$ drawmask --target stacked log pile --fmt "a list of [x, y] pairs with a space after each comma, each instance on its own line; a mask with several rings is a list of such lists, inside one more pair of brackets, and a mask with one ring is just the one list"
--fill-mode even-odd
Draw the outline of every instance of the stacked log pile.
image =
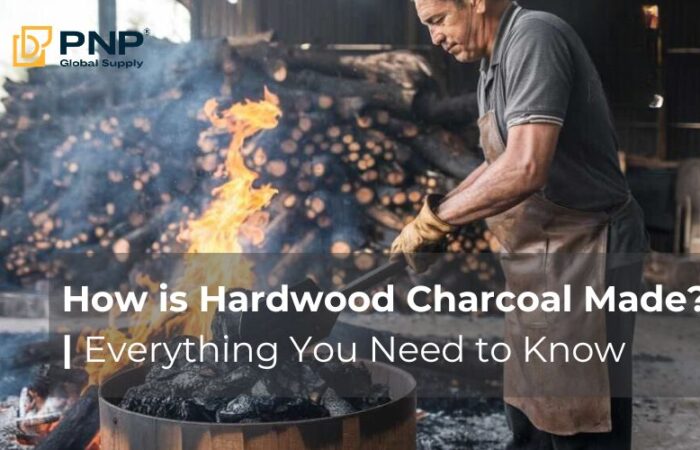
[[[264, 225], [265, 233], [245, 235], [247, 251], [277, 253], [356, 253], [361, 270], [373, 267], [375, 256], [385, 252], [400, 229], [416, 215], [426, 194], [448, 192], [481, 162], [474, 127], [473, 96], [442, 103], [436, 101], [431, 69], [420, 56], [407, 52], [353, 55], [285, 48], [269, 42], [240, 44], [229, 41], [201, 41], [177, 46], [150, 38], [137, 57], [145, 61], [143, 70], [117, 71], [53, 67], [30, 70], [28, 83], [5, 83], [7, 112], [0, 120], [0, 252], [3, 256], [0, 284], [28, 284], [56, 270], [55, 263], [66, 252], [89, 254], [107, 250], [119, 254], [117, 267], [104, 268], [107, 273], [128, 274], [138, 255], [181, 252], [184, 248], [176, 238], [184, 223], [198, 214], [211, 198], [211, 191], [226, 178], [221, 174], [229, 135], [208, 125], [201, 111], [206, 99], [216, 98], [221, 106], [260, 97], [265, 86], [279, 97], [284, 116], [277, 128], [252, 138], [243, 149], [246, 164], [260, 174], [260, 183], [270, 183], [280, 191], [269, 206], [249, 221]], [[497, 243], [479, 223], [463, 229], [448, 242], [447, 251], [477, 254], [490, 251]], [[479, 263], [460, 266], [485, 281], [494, 278], [494, 268]], [[343, 283], [343, 274], [336, 274], [334, 282]], [[282, 257], [280, 270], [290, 266]]]

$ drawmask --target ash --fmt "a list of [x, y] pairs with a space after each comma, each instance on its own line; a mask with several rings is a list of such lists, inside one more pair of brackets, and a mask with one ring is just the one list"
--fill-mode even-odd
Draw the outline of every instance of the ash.
[[428, 412], [426, 416], [419, 421], [417, 433], [417, 449], [422, 450], [450, 450], [455, 449], [490, 450], [503, 449], [508, 441], [507, 437], [509, 432], [505, 417], [502, 413], [495, 413], [479, 415], [475, 415], [470, 411], [461, 409], [449, 412], [445, 411]]
[[413, 367], [410, 370], [418, 382], [417, 450], [500, 450], [505, 448], [510, 439], [511, 434], [505, 418], [503, 400], [485, 396], [484, 391], [465, 375]]
[[0, 449], [7, 450], [27, 450], [32, 448], [32, 446], [28, 446], [20, 445], [17, 440], [17, 436], [20, 431], [17, 425], [17, 421], [19, 406], [19, 397], [15, 396], [10, 396], [0, 402]]

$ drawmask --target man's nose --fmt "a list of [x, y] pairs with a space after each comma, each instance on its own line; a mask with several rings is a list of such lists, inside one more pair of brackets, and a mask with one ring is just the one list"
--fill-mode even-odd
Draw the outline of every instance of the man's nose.
[[444, 33], [431, 29], [430, 32], [431, 39], [433, 44], [437, 46], [441, 46], [441, 44], [445, 41], [445, 37]]

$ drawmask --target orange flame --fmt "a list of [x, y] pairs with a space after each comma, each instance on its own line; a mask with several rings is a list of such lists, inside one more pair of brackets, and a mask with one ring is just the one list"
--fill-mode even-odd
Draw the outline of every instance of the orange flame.
[[[138, 277], [137, 282], [152, 294], [148, 309], [130, 316], [130, 325], [126, 332], [120, 331], [115, 322], [116, 317], [111, 317], [110, 327], [99, 331], [84, 330], [77, 344], [77, 352], [84, 353], [87, 348], [86, 336], [101, 336], [114, 345], [151, 342], [157, 337], [167, 337], [179, 333], [189, 335], [202, 335], [210, 339], [210, 326], [214, 311], [204, 313], [199, 310], [199, 286], [218, 286], [250, 288], [255, 282], [252, 263], [241, 257], [240, 264], [233, 270], [225, 264], [217, 264], [216, 258], [197, 256], [195, 254], [229, 254], [242, 252], [240, 237], [251, 225], [246, 222], [268, 204], [277, 191], [268, 184], [258, 188], [252, 185], [259, 175], [246, 167], [241, 150], [246, 139], [261, 131], [275, 128], [282, 113], [276, 96], [265, 89], [263, 100], [238, 103], [218, 114], [218, 103], [213, 98], [205, 103], [203, 110], [213, 127], [226, 130], [232, 135], [224, 166], [228, 181], [211, 192], [214, 198], [200, 217], [189, 221], [178, 237], [181, 242], [187, 243], [187, 253], [184, 257], [182, 273], [177, 285], [190, 290], [188, 294], [189, 310], [184, 314], [160, 313], [155, 297], [159, 284], [147, 277]], [[126, 361], [112, 361], [106, 349], [104, 355], [92, 354], [108, 361], [100, 364], [92, 363], [85, 364], [90, 384], [97, 384], [127, 365]], [[263, 227], [267, 224], [257, 220], [254, 227]]]

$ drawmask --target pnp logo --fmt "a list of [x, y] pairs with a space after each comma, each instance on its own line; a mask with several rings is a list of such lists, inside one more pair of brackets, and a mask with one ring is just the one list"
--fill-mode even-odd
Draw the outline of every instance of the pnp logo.
[[45, 66], [46, 48], [52, 41], [53, 31], [51, 26], [28, 26], [22, 26], [20, 35], [13, 35], [13, 66], [18, 67], [41, 67]]
[[[120, 31], [117, 33], [113, 31], [109, 32], [109, 39], [104, 39], [101, 35], [94, 31], [90, 31], [87, 35], [88, 47], [88, 53], [93, 56], [96, 51], [96, 45], [99, 45], [106, 54], [111, 55], [119, 54], [124, 56], [127, 47], [138, 47], [143, 44], [144, 38], [142, 33], [134, 31]], [[66, 55], [69, 47], [80, 47], [84, 45], [86, 38], [84, 33], [77, 31], [61, 31], [60, 36], [60, 55]]]

